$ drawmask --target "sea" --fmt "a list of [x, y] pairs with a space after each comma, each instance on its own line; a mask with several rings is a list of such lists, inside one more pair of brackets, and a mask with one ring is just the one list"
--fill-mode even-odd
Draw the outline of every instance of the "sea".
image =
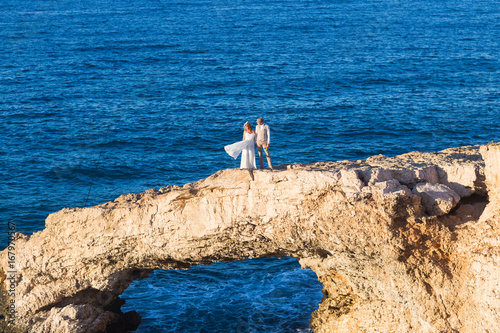
[[[9, 223], [26, 235], [43, 229], [46, 216], [65, 207], [86, 207], [113, 200], [122, 194], [198, 181], [222, 169], [239, 167], [239, 163], [228, 156], [222, 147], [242, 139], [243, 124], [262, 116], [271, 129], [271, 154], [274, 165], [320, 161], [355, 160], [378, 154], [392, 156], [412, 151], [438, 151], [446, 148], [500, 141], [500, 2], [495, 0], [34, 0], [0, 0], [0, 248], [6, 247]], [[133, 282], [121, 297], [126, 301], [123, 311], [136, 310], [143, 318], [137, 332], [310, 332], [309, 321], [322, 298], [321, 287], [314, 272], [302, 269], [295, 258], [260, 258], [256, 259], [194, 267], [188, 270], [153, 272], [148, 279]]]

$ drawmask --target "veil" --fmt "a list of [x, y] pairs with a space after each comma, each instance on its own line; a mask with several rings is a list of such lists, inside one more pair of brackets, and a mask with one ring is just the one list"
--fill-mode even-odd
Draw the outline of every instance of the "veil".
[[245, 149], [250, 149], [254, 148], [254, 144], [253, 140], [244, 140], [246, 141], [241, 141], [225, 146], [224, 148], [228, 155], [234, 158], [235, 159], [237, 159], [241, 152]]

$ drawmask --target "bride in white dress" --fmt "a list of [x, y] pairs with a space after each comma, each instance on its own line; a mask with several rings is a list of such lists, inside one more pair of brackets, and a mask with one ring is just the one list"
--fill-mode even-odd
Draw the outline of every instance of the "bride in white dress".
[[250, 123], [246, 122], [244, 126], [243, 141], [237, 142], [230, 145], [224, 147], [225, 151], [232, 157], [236, 159], [241, 152], [241, 158], [240, 169], [249, 169], [253, 180], [253, 174], [250, 170], [256, 169], [255, 152], [255, 143], [256, 135]]

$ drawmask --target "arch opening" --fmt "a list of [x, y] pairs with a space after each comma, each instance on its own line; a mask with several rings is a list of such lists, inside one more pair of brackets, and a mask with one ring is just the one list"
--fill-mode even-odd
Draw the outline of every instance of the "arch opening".
[[186, 270], [158, 270], [152, 273], [148, 279], [134, 281], [121, 296], [127, 303], [121, 307], [123, 312], [136, 310], [142, 317], [141, 324], [135, 332], [144, 333], [154, 331], [186, 333], [205, 332], [312, 332], [309, 326], [312, 312], [317, 309], [322, 297], [322, 285], [313, 271], [309, 269], [302, 269], [296, 258], [284, 257], [282, 259], [272, 258], [249, 259], [239, 262], [213, 263], [209, 265], [199, 265]]

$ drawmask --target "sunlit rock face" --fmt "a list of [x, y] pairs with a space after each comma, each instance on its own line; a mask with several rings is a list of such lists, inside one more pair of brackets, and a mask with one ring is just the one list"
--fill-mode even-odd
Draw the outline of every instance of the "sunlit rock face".
[[[500, 332], [500, 234], [498, 206], [500, 148], [493, 145], [462, 147], [434, 153], [410, 153], [395, 157], [374, 156], [365, 160], [283, 165], [273, 170], [256, 170], [252, 181], [247, 171], [238, 169], [222, 170], [204, 180], [179, 187], [171, 186], [138, 194], [125, 194], [111, 202], [88, 208], [64, 209], [48, 216], [45, 229], [30, 236], [17, 234], [15, 262], [17, 273], [14, 280], [10, 280], [8, 250], [1, 252], [3, 287], [7, 290], [13, 281], [16, 292], [17, 327], [33, 332], [123, 332], [138, 325], [137, 313], [122, 314], [120, 295], [133, 280], [147, 277], [154, 269], [185, 269], [193, 265], [270, 256], [296, 256], [303, 267], [312, 269], [323, 284], [324, 298], [312, 316], [311, 325], [315, 332]], [[7, 304], [14, 298], [3, 297]]]

